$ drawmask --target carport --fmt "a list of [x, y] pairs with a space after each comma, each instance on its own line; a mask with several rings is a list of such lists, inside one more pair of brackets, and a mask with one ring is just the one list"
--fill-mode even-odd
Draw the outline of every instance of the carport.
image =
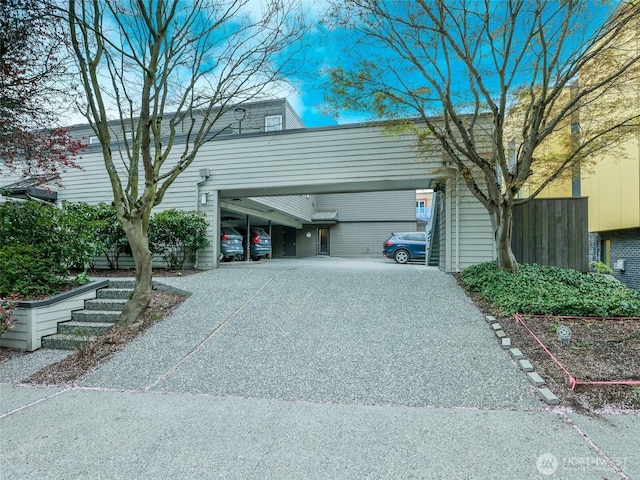
[[[442, 148], [436, 147], [417, 153], [414, 136], [406, 134], [390, 135], [381, 123], [372, 123], [305, 129], [299, 129], [225, 137], [204, 146], [190, 170], [200, 175], [192, 180], [197, 186], [198, 209], [206, 212], [212, 223], [212, 245], [204, 252], [200, 252], [199, 267], [215, 269], [218, 265], [220, 224], [273, 226], [278, 225], [300, 230], [304, 224], [320, 224], [319, 218], [332, 213], [315, 211], [313, 201], [314, 195], [323, 194], [379, 192], [433, 188], [447, 167]], [[475, 217], [472, 229], [474, 246], [470, 252], [473, 263], [494, 258], [492, 234], [488, 215], [475, 199], [455, 179], [455, 174], [440, 183], [439, 188], [447, 190], [447, 195], [441, 195], [441, 268], [447, 271], [459, 270], [465, 259], [460, 250], [463, 232], [458, 221], [466, 213]]]

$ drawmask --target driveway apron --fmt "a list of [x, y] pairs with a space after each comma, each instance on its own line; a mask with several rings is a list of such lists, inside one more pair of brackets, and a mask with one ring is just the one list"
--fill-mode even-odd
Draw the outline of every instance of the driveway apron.
[[421, 265], [400, 265], [387, 261], [316, 258], [226, 265], [217, 270], [183, 278], [161, 279], [165, 283], [194, 293], [174, 315], [145, 332], [114, 357], [74, 386], [51, 389], [36, 389], [0, 382], [0, 435], [4, 440], [0, 469], [2, 479], [174, 479], [267, 479], [406, 479], [640, 478], [640, 458], [637, 454], [637, 417], [618, 416], [605, 423], [544, 406], [512, 359], [499, 345], [483, 317], [449, 275]]
[[142, 337], [114, 360], [81, 382], [86, 386], [197, 393], [286, 400], [383, 405], [538, 408], [540, 403], [531, 395], [531, 388], [515, 365], [506, 358], [480, 314], [449, 275], [424, 266], [318, 258], [305, 261], [278, 261], [266, 264], [234, 265], [182, 281], [181, 286], [194, 292], [182, 309], [169, 320]]

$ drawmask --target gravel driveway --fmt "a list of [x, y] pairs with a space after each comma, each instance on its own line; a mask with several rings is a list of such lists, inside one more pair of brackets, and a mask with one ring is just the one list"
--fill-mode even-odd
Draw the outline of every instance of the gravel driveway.
[[319, 258], [300, 260], [282, 260], [253, 264], [228, 264], [219, 269], [188, 277], [161, 279], [166, 283], [195, 292], [174, 316], [136, 340], [112, 361], [84, 379], [83, 386], [199, 393], [320, 402], [379, 405], [539, 408], [541, 403], [535, 398], [526, 379], [497, 344], [478, 311], [449, 275], [421, 265], [398, 265], [390, 261]]

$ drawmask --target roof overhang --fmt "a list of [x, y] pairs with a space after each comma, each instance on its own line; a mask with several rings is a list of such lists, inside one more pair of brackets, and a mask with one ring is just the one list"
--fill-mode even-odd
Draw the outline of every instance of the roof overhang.
[[326, 212], [319, 211], [321, 212], [316, 212], [312, 214], [312, 223], [317, 224], [334, 224], [338, 223], [338, 211], [324, 211]]
[[42, 185], [58, 178], [58, 175], [41, 175], [27, 178], [0, 188], [0, 193], [4, 196], [21, 199], [36, 199], [53, 203], [57, 200], [57, 192], [47, 188], [41, 188]]

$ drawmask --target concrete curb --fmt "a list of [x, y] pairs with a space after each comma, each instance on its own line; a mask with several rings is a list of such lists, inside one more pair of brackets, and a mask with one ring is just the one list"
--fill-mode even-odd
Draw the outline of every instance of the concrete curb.
[[539, 397], [547, 404], [552, 406], [556, 406], [560, 404], [560, 400], [548, 387], [543, 387], [546, 383], [544, 379], [536, 372], [532, 364], [518, 348], [512, 348], [511, 339], [508, 337], [495, 317], [491, 315], [486, 315], [485, 320], [490, 325], [496, 336], [500, 340], [502, 349], [508, 350], [512, 358], [517, 362], [520, 369], [526, 373], [526, 377], [533, 386], [537, 388]]

